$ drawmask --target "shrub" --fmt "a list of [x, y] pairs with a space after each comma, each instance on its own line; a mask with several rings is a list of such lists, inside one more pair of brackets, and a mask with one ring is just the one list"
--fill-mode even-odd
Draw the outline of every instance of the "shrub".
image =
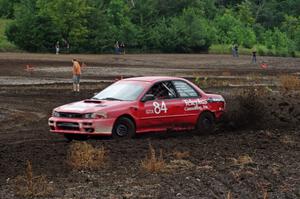
[[231, 52], [231, 47], [230, 45], [220, 44], [214, 44], [210, 46], [209, 49], [209, 53], [214, 54], [230, 54]]
[[72, 143], [70, 147], [68, 152], [67, 163], [74, 169], [78, 170], [82, 169], [93, 170], [98, 169], [104, 166], [107, 159], [107, 152], [104, 148], [103, 146], [99, 148], [95, 148], [91, 145], [85, 142], [74, 142], [76, 143]]
[[162, 150], [160, 150], [160, 154], [161, 155], [157, 156], [155, 150], [152, 146], [153, 145], [149, 144], [149, 150], [148, 154], [144, 160], [142, 160], [141, 165], [142, 169], [143, 169], [151, 173], [155, 173], [160, 172], [165, 169], [166, 165], [164, 159], [163, 160]]
[[190, 156], [190, 153], [188, 151], [182, 152], [178, 151], [174, 151], [173, 154], [173, 155], [175, 158], [180, 160], [186, 158]]
[[263, 56], [268, 55], [269, 51], [267, 47], [263, 45], [257, 45], [256, 47], [258, 55], [259, 55]]
[[17, 51], [17, 47], [13, 44], [8, 41], [6, 36], [5, 35], [5, 30], [10, 23], [11, 25], [12, 20], [4, 19], [0, 19], [0, 52], [13, 51]]
[[292, 75], [283, 75], [279, 77], [279, 80], [280, 84], [285, 91], [299, 90], [300, 88], [300, 81], [299, 77]]
[[34, 176], [33, 174], [31, 162], [27, 161], [27, 166], [26, 171], [24, 176], [17, 176], [13, 181], [14, 186], [16, 195], [22, 197], [31, 197], [29, 198], [36, 197], [42, 197], [49, 196], [54, 190], [53, 186], [49, 183], [46, 177], [47, 176], [42, 175], [38, 176]]

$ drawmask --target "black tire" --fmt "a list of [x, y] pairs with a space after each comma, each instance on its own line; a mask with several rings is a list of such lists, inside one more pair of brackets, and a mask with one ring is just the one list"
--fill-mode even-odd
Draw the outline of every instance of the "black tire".
[[203, 112], [198, 119], [196, 127], [197, 132], [210, 133], [214, 132], [215, 128], [215, 119], [212, 113], [208, 112]]
[[120, 117], [115, 123], [112, 132], [113, 138], [119, 139], [122, 138], [131, 138], [135, 136], [135, 125], [132, 120], [126, 117]]
[[68, 141], [70, 142], [74, 140], [83, 141], [88, 139], [88, 136], [84, 135], [70, 134], [64, 134], [64, 136], [67, 140]]

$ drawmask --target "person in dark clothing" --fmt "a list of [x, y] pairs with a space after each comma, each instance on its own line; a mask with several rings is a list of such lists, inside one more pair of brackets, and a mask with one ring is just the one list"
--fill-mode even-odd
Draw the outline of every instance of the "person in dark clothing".
[[237, 44], [234, 46], [235, 52], [236, 57], [239, 57], [238, 49], [238, 45]]
[[125, 54], [125, 46], [124, 42], [121, 42], [120, 47], [120, 52], [123, 54]]
[[252, 54], [252, 63], [256, 64], [255, 63], [257, 62], [256, 55], [256, 49], [253, 49]]
[[232, 45], [232, 56], [235, 57], [236, 57], [235, 45]]

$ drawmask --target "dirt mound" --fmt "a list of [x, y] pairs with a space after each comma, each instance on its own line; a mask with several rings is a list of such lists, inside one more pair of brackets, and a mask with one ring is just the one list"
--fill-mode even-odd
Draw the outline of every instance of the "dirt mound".
[[222, 128], [234, 130], [249, 129], [262, 129], [289, 128], [291, 129], [300, 126], [300, 93], [292, 92], [287, 93], [266, 91], [262, 92], [255, 89], [247, 89], [242, 92], [236, 95], [230, 95], [225, 97], [227, 104], [227, 111], [223, 120], [221, 124]]

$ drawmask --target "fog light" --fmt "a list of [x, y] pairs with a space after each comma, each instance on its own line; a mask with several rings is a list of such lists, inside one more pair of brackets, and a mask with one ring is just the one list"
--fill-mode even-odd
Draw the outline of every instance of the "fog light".
[[93, 133], [94, 132], [94, 128], [85, 128], [85, 131], [89, 133]]

